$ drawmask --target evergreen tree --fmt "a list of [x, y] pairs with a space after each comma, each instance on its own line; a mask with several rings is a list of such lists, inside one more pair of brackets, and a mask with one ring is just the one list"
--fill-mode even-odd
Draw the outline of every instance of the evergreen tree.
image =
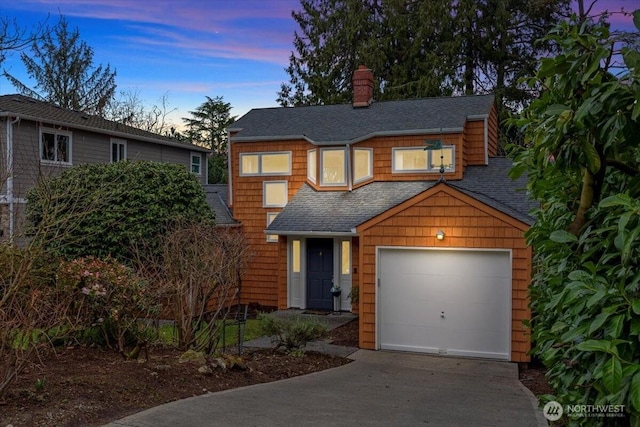
[[28, 75], [37, 81], [35, 88], [30, 88], [16, 78], [5, 71], [5, 76], [22, 94], [53, 103], [62, 108], [71, 109], [88, 113], [102, 115], [106, 106], [113, 97], [116, 89], [115, 78], [116, 72], [111, 70], [109, 65], [93, 67], [93, 49], [80, 39], [79, 29], [71, 31], [65, 18], [61, 17], [54, 30], [46, 32], [42, 39], [35, 41], [31, 47], [31, 54], [22, 53], [21, 58], [26, 68]]
[[351, 75], [358, 65], [364, 64], [373, 69], [378, 85], [376, 99], [403, 99], [417, 97], [457, 94], [496, 93], [499, 106], [506, 105], [515, 110], [528, 100], [529, 93], [517, 83], [521, 76], [530, 75], [539, 56], [548, 52], [550, 45], [533, 43], [568, 13], [569, 0], [534, 0], [527, 2], [510, 0], [301, 0], [302, 10], [291, 14], [301, 29], [294, 34], [294, 48], [287, 71], [290, 81], [282, 84], [277, 100], [283, 106], [350, 102], [352, 96]]
[[225, 102], [222, 97], [211, 98], [207, 96], [207, 100], [193, 111], [188, 112], [192, 117], [182, 118], [186, 126], [185, 137], [194, 143], [200, 145], [210, 148], [212, 152], [208, 162], [208, 183], [223, 183], [227, 182], [227, 154], [228, 146], [227, 129], [236, 119], [230, 115], [231, 105]]

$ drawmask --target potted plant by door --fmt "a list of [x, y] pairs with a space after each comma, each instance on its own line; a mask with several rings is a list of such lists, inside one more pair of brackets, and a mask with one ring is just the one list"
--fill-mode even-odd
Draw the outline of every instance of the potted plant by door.
[[334, 303], [334, 312], [340, 312], [341, 310], [341, 295], [342, 291], [340, 287], [335, 285], [330, 289], [330, 291], [333, 297]]

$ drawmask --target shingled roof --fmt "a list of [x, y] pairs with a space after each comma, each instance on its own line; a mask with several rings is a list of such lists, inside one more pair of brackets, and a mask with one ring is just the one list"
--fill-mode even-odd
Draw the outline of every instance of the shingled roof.
[[53, 104], [22, 95], [14, 94], [0, 96], [0, 116], [20, 117], [22, 119], [48, 123], [55, 125], [97, 132], [117, 137], [132, 138], [158, 144], [179, 147], [201, 152], [210, 152], [208, 149], [188, 143], [123, 124], [105, 119], [99, 116], [91, 115], [78, 111], [65, 109], [58, 107]]
[[[374, 182], [349, 192], [317, 192], [305, 183], [266, 230], [273, 234], [353, 234], [357, 226], [375, 217], [436, 185], [438, 181], [393, 181], [391, 182]], [[464, 180], [445, 183], [499, 211], [529, 225], [535, 221], [530, 212], [536, 205], [523, 190], [526, 184], [526, 176], [514, 181], [507, 176], [512, 161], [505, 158], [491, 158], [488, 166], [467, 166]]]
[[305, 139], [317, 145], [326, 145], [354, 143], [376, 136], [408, 134], [418, 134], [461, 132], [467, 120], [480, 119], [488, 116], [494, 103], [494, 95], [477, 95], [475, 96], [441, 97], [393, 101], [375, 102], [367, 108], [355, 108], [350, 104], [310, 106], [290, 108], [275, 108], [253, 109], [234, 123], [230, 129], [232, 142]]
[[204, 188], [207, 203], [215, 213], [216, 224], [220, 226], [239, 226], [240, 224], [234, 220], [227, 206], [228, 202], [228, 185], [224, 184], [209, 184], [203, 186]]

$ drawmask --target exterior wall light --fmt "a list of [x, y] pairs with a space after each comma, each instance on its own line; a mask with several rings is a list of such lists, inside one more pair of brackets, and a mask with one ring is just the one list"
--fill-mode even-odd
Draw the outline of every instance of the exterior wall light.
[[436, 239], [441, 241], [444, 240], [445, 236], [445, 232], [440, 229], [436, 234]]

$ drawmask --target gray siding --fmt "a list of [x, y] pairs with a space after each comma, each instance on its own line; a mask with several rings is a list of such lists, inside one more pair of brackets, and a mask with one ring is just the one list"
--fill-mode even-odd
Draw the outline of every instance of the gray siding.
[[[40, 162], [39, 146], [39, 136], [40, 128], [35, 122], [23, 120], [14, 125], [14, 197], [19, 198], [24, 197], [29, 189], [36, 185], [39, 179], [55, 176], [70, 166], [66, 165], [53, 165]], [[75, 129], [63, 129], [72, 133], [71, 142], [71, 154], [72, 165], [92, 163], [109, 163], [111, 159], [111, 146], [112, 136]], [[149, 143], [130, 139], [126, 139], [127, 143], [127, 159], [134, 161], [154, 161], [184, 165], [189, 170], [191, 152], [190, 147], [181, 148]], [[206, 156], [203, 155], [203, 173], [200, 177], [202, 184], [206, 183]], [[7, 138], [5, 130], [3, 140]]]

